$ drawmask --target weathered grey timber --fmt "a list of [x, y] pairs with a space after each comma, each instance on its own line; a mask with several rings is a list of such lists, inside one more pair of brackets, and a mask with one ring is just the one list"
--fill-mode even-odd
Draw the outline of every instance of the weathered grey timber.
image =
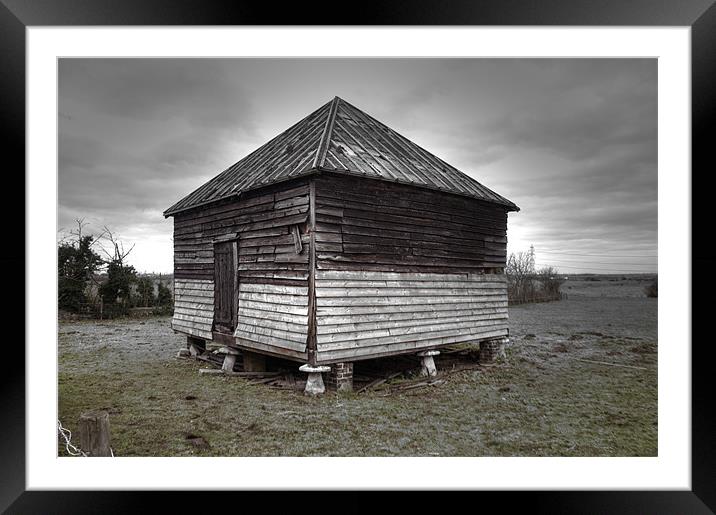
[[80, 415], [78, 427], [80, 448], [90, 457], [108, 457], [112, 456], [112, 451], [110, 445], [110, 435], [109, 416], [108, 412], [102, 410], [85, 412]]
[[[244, 351], [244, 368], [263, 369], [263, 355], [283, 357], [313, 366], [330, 365], [329, 385], [349, 389], [352, 384], [352, 361], [399, 354], [431, 351], [452, 343], [501, 341], [509, 335], [505, 275], [508, 212], [518, 210], [516, 205], [337, 97], [166, 210], [165, 216], [174, 216], [175, 307], [172, 328], [189, 336], [192, 355], [201, 350], [200, 342], [212, 341]], [[428, 375], [435, 369], [426, 363]], [[234, 366], [229, 357], [224, 367]], [[496, 343], [484, 349], [500, 348]], [[488, 349], [484, 358], [493, 357]]]

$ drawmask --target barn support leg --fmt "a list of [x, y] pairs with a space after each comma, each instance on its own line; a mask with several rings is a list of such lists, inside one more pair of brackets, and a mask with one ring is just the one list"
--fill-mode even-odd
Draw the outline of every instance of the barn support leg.
[[206, 348], [206, 344], [204, 340], [189, 336], [187, 338], [187, 346], [189, 350], [190, 355], [193, 357], [200, 355], [204, 352]]
[[225, 354], [224, 359], [222, 366], [222, 371], [232, 373], [234, 368], [239, 351], [236, 349], [228, 347], [223, 347], [225, 348], [220, 349], [220, 352]]
[[331, 365], [326, 377], [326, 382], [328, 386], [335, 389], [340, 392], [349, 392], [353, 390], [353, 362], [343, 362], [341, 363], [336, 363]]
[[434, 360], [434, 356], [441, 354], [436, 350], [431, 350], [427, 351], [424, 351], [417, 354], [421, 359], [421, 375], [424, 376], [433, 377], [437, 375], [437, 371]]
[[483, 364], [487, 364], [495, 362], [498, 359], [504, 359], [506, 356], [505, 351], [505, 347], [509, 342], [509, 338], [496, 338], [494, 339], [484, 340], [480, 341], [479, 358], [479, 362]]
[[252, 352], [244, 351], [243, 354], [243, 366], [245, 372], [266, 372], [266, 359], [264, 355]]
[[300, 366], [299, 370], [308, 374], [306, 386], [304, 392], [305, 395], [317, 395], [325, 393], [325, 387], [322, 376], [322, 373], [330, 371], [330, 367], [326, 366], [312, 366], [308, 364]]

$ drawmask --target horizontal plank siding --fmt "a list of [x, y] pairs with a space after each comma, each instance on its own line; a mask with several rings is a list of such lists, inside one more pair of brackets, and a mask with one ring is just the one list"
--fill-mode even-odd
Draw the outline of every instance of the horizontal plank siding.
[[506, 285], [505, 277], [500, 274], [444, 274], [319, 270], [316, 273], [317, 360], [323, 363], [344, 359], [363, 359], [463, 342], [508, 335], [508, 319]]
[[443, 345], [468, 342], [484, 339], [502, 337], [506, 335], [506, 331], [501, 328], [496, 330], [486, 330], [478, 334], [466, 334], [459, 336], [439, 337], [429, 340], [410, 341], [397, 343], [391, 343], [372, 346], [368, 348], [359, 349], [353, 348], [347, 348], [332, 350], [324, 350], [319, 353], [319, 363], [327, 363], [365, 359], [370, 359], [404, 353], [413, 353], [430, 348], [437, 348]]
[[[308, 273], [308, 238], [306, 221], [308, 217], [308, 186], [305, 178], [272, 186], [240, 197], [193, 209], [176, 214], [174, 218], [174, 259], [175, 277], [179, 280], [214, 279], [214, 242], [218, 239], [234, 237], [238, 239], [238, 265], [239, 281], [245, 280], [252, 283], [286, 285], [307, 285]], [[296, 234], [300, 239], [302, 251], [297, 253]]]
[[316, 177], [316, 234], [317, 270], [350, 270], [440, 273], [462, 272], [479, 273], [486, 269], [503, 268], [506, 262], [507, 211], [504, 207], [496, 204], [416, 187], [366, 179], [328, 175]]
[[241, 197], [223, 201], [178, 213], [174, 216], [175, 307], [172, 326], [176, 331], [211, 341], [214, 322], [214, 246], [216, 241], [238, 239], [237, 262], [239, 290], [235, 336], [237, 345], [267, 353], [295, 358], [305, 354], [307, 328], [309, 236], [307, 232], [309, 193], [307, 180], [299, 179], [268, 187]]
[[174, 311], [171, 325], [173, 330], [192, 336], [208, 340], [212, 340], [212, 331], [214, 311], [214, 280], [202, 279], [174, 279]]
[[239, 283], [239, 293], [238, 325], [234, 334], [239, 345], [274, 354], [295, 357], [295, 353], [305, 353], [308, 327], [308, 287], [271, 284]]

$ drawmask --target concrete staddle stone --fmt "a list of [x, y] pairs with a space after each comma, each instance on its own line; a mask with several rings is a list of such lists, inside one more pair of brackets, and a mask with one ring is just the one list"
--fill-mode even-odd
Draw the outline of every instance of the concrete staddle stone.
[[186, 358], [190, 356], [190, 351], [187, 349], [180, 349], [177, 354], [177, 357], [180, 358]]
[[426, 351], [422, 351], [417, 353], [417, 355], [421, 357], [428, 356], [436, 356], [440, 354], [440, 351], [436, 350], [430, 350]]
[[202, 349], [199, 348], [196, 344], [192, 343], [191, 343], [189, 347], [189, 352], [192, 357], [196, 357], [202, 353]]
[[421, 358], [421, 376], [433, 377], [437, 375], [437, 371], [433, 357], [441, 353], [438, 351], [432, 350], [418, 353]]
[[322, 372], [328, 372], [331, 368], [327, 366], [313, 366], [306, 364], [299, 367], [299, 371], [308, 373], [308, 376], [304, 392], [305, 395], [317, 395], [325, 393], [325, 387], [322, 376]]
[[234, 367], [237, 358], [237, 354], [231, 353], [226, 353], [223, 360], [222, 369], [225, 372], [233, 372]]

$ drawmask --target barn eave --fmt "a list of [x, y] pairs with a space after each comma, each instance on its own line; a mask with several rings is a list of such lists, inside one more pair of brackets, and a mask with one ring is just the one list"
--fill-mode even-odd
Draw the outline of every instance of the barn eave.
[[394, 180], [390, 181], [368, 176], [364, 173], [347, 170], [338, 170], [325, 167], [313, 168], [301, 174], [285, 178], [281, 180], [267, 184], [258, 184], [241, 192], [237, 192], [218, 198], [209, 200], [185, 207], [176, 209], [170, 208], [163, 212], [164, 218], [188, 211], [205, 207], [217, 203], [231, 199], [240, 199], [243, 194], [285, 182], [289, 181], [321, 174], [330, 174], [360, 177], [416, 187], [422, 189], [457, 195], [479, 201], [500, 206], [508, 212], [519, 212], [521, 209], [515, 204], [507, 199], [503, 202], [481, 198], [472, 195], [424, 185], [419, 185], [409, 181]]

